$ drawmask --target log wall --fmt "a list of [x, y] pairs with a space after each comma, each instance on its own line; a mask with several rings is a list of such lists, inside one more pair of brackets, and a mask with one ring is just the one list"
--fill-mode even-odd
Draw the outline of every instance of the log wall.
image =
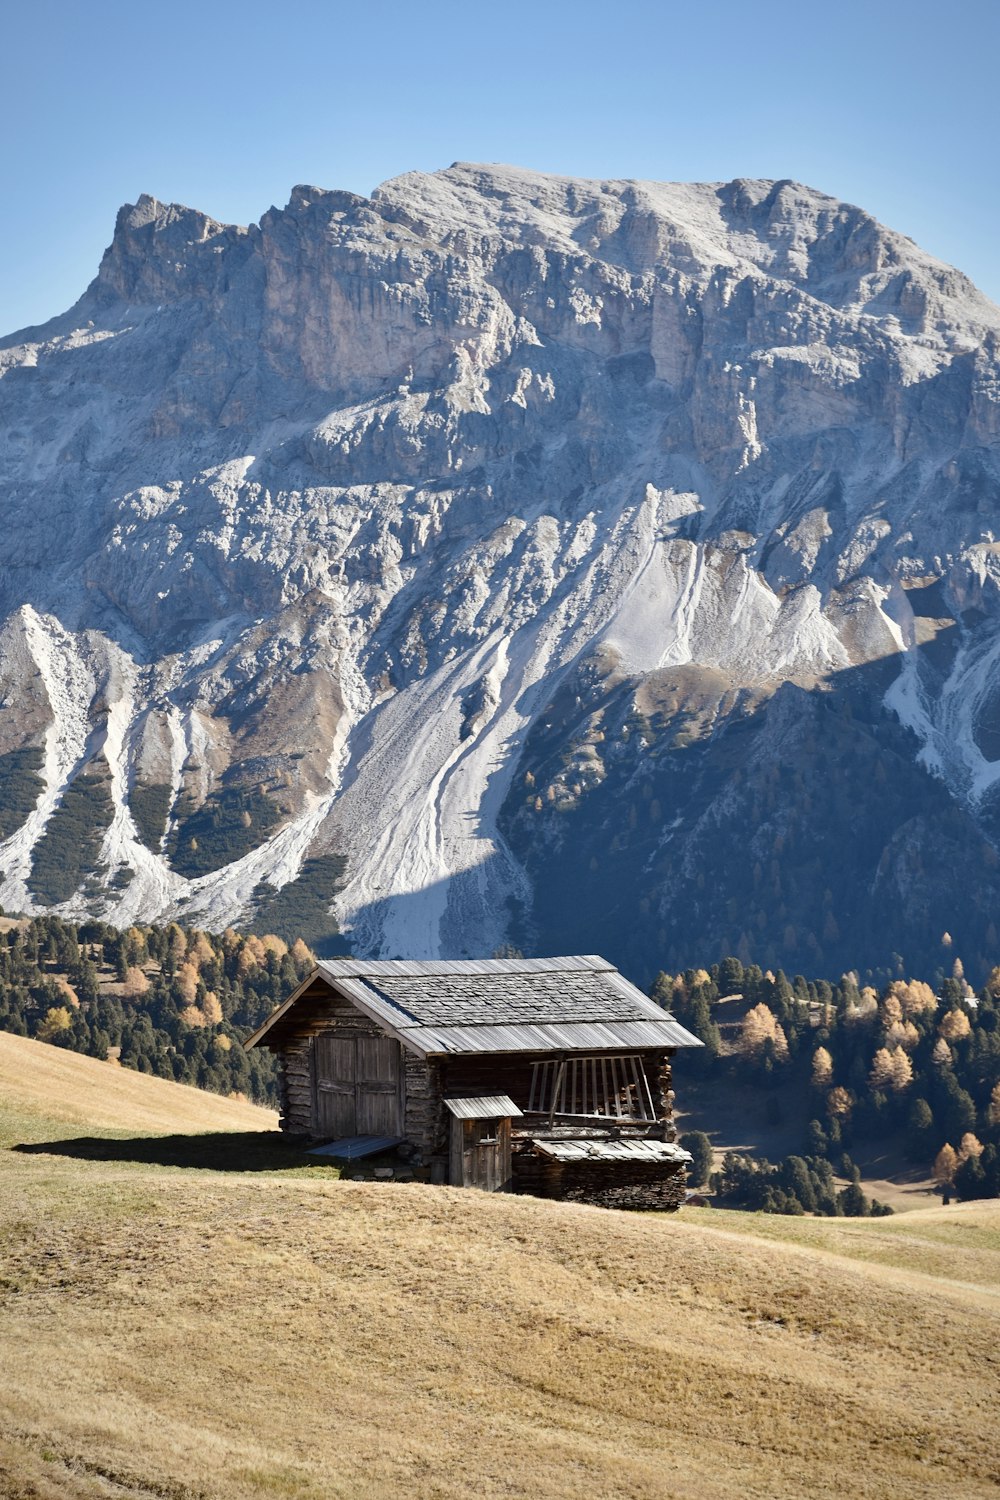
[[420, 1161], [426, 1164], [447, 1162], [448, 1153], [448, 1121], [450, 1117], [442, 1102], [443, 1094], [439, 1065], [434, 1059], [422, 1059], [404, 1048], [405, 1089], [404, 1098], [404, 1132], [407, 1140], [418, 1152]]

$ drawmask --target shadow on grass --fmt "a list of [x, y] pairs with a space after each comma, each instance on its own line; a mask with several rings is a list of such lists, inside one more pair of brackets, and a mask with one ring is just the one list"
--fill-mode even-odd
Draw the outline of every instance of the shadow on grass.
[[219, 1132], [191, 1135], [174, 1135], [120, 1138], [86, 1137], [14, 1145], [13, 1151], [34, 1155], [56, 1155], [92, 1161], [135, 1163], [226, 1172], [285, 1171], [307, 1168], [336, 1176], [340, 1172], [327, 1161], [306, 1155], [301, 1146], [273, 1131], [263, 1132]]

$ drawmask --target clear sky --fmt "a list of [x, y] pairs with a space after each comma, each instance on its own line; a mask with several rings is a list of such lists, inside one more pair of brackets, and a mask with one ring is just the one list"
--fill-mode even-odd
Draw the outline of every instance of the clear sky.
[[299, 181], [369, 193], [382, 180], [414, 168], [434, 170], [457, 160], [506, 162], [568, 175], [726, 181], [736, 176], [795, 178], [862, 206], [967, 273], [1000, 302], [1000, 131], [997, 124], [1000, 0], [659, 0], [492, 0], [366, 0], [170, 0], [1, 0], [3, 149], [0, 153], [0, 333], [43, 320], [70, 306], [94, 274], [120, 204], [147, 192], [244, 224], [255, 220]]

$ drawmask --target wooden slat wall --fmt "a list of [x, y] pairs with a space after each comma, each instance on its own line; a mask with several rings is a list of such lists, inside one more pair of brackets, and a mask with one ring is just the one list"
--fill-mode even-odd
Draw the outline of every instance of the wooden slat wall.
[[[533, 1065], [540, 1060], [554, 1063], [552, 1056], [474, 1054], [463, 1057], [450, 1057], [440, 1060], [445, 1093], [456, 1096], [472, 1096], [482, 1093], [507, 1093], [522, 1110], [530, 1109]], [[674, 1095], [671, 1086], [670, 1053], [665, 1051], [647, 1051], [635, 1054], [641, 1063], [639, 1082], [647, 1108], [651, 1106], [653, 1120], [671, 1122]], [[611, 1077], [609, 1069], [598, 1067], [596, 1075], [588, 1075], [588, 1101], [596, 1080], [598, 1089], [603, 1093], [606, 1078], [610, 1087]], [[568, 1097], [564, 1106], [567, 1110], [573, 1101]], [[549, 1090], [545, 1107], [552, 1101]], [[621, 1066], [619, 1062], [617, 1076], [621, 1079]], [[582, 1107], [582, 1097], [578, 1095], [577, 1104]], [[535, 1109], [539, 1108], [536, 1088]], [[631, 1069], [628, 1076], [632, 1082]]]
[[294, 1033], [282, 1044], [279, 1073], [280, 1107], [280, 1128], [288, 1133], [308, 1136], [325, 1133], [318, 1115], [312, 1052], [312, 1038], [322, 1034], [338, 1033], [358, 1037], [381, 1037], [385, 1035], [375, 1023], [327, 988], [325, 984], [317, 988], [316, 996], [308, 995], [314, 1004], [302, 1007], [302, 1015], [296, 1016]]

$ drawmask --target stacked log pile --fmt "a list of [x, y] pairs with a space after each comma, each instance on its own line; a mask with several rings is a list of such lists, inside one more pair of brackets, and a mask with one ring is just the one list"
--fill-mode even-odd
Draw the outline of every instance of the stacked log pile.
[[684, 1202], [686, 1190], [686, 1172], [684, 1164], [652, 1160], [618, 1159], [560, 1160], [540, 1149], [535, 1139], [523, 1135], [514, 1139], [512, 1155], [513, 1191], [541, 1197], [586, 1203], [601, 1207], [635, 1210], [674, 1211]]

